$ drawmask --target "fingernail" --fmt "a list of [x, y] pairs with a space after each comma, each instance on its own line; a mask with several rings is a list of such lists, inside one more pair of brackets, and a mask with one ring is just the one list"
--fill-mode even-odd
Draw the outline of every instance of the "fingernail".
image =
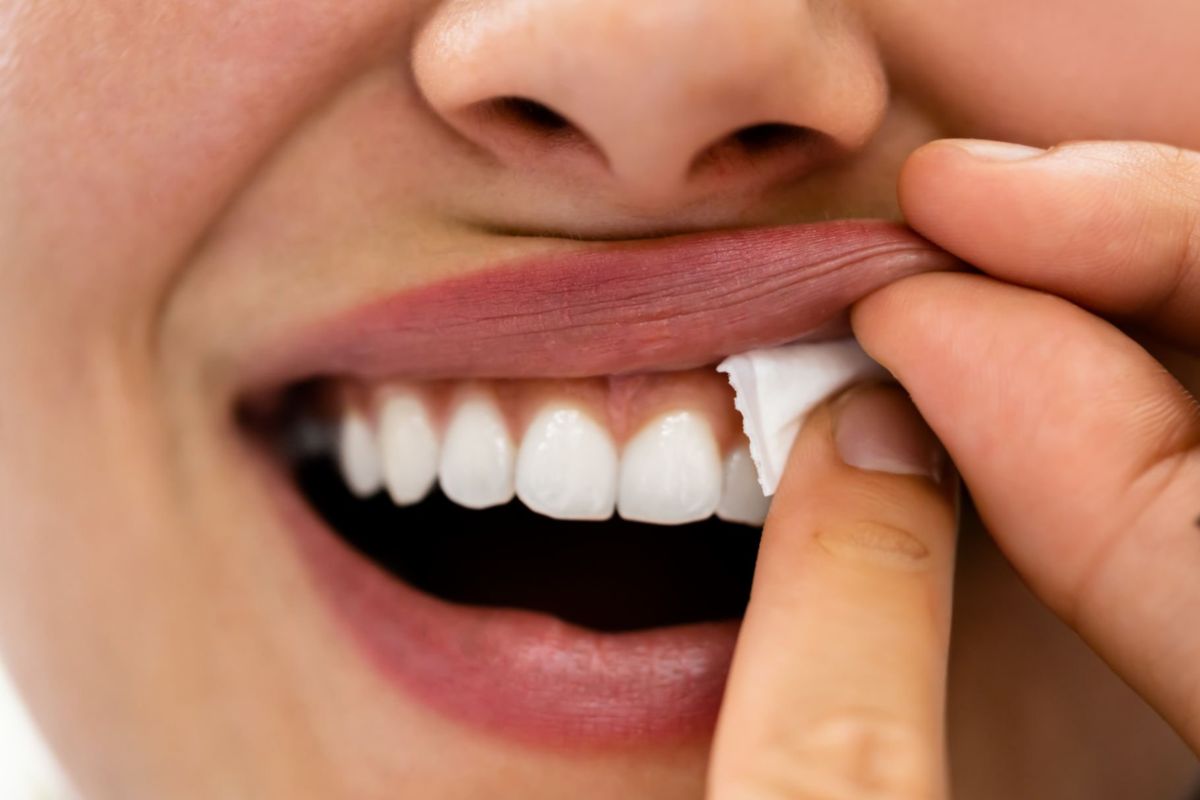
[[835, 445], [840, 458], [848, 465], [862, 470], [927, 477], [937, 483], [942, 482], [946, 457], [940, 443], [916, 410], [905, 391], [898, 386], [878, 384], [856, 387], [837, 400], [833, 407]]
[[953, 145], [979, 159], [989, 161], [1017, 161], [1032, 158], [1047, 153], [1044, 149], [1013, 143], [975, 139], [961, 139], [952, 141]]

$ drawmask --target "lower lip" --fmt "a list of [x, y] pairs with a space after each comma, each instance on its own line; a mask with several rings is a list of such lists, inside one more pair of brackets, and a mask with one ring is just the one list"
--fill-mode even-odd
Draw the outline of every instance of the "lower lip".
[[512, 739], [557, 749], [633, 746], [682, 742], [712, 735], [739, 627], [738, 621], [697, 624], [618, 634], [596, 633], [536, 612], [450, 604], [419, 591], [382, 570], [341, 540], [305, 503], [277, 466], [268, 465], [268, 483], [314, 582], [365, 657], [384, 678], [410, 696], [452, 718]]

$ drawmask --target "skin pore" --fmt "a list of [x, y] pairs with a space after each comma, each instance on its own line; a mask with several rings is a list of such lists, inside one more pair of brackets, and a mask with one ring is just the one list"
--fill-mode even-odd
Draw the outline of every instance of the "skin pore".
[[[1068, 139], [1145, 139], [1200, 150], [1200, 109], [1188, 83], [1200, 10], [1191, 0], [956, 2], [949, 0], [691, 2], [298, 0], [28, 2], [0, 9], [0, 331], [0, 561], [0, 647], [40, 723], [86, 797], [389, 797], [417, 785], [427, 797], [691, 798], [702, 795], [709, 741], [591, 754], [525, 747], [455, 724], [385, 686], [348, 647], [314, 594], [279, 522], [243, 469], [230, 415], [249, 362], [282, 332], [381, 296], [480, 270], [510, 258], [576, 250], [580, 238], [622, 239], [695, 230], [865, 216], [902, 219], [895, 191], [902, 162], [920, 144], [953, 135], [1049, 145]], [[957, 797], [1178, 797], [1194, 776], [1194, 760], [1169, 729], [1059, 621], [1040, 606], [975, 525], [959, 541], [948, 726]], [[478, 104], [506, 96], [530, 97], [570, 119], [575, 131], [557, 136]], [[728, 145], [728, 134], [766, 121], [798, 126], [816, 135], [757, 152]], [[1163, 358], [1196, 389], [1194, 364], [1169, 354]]]

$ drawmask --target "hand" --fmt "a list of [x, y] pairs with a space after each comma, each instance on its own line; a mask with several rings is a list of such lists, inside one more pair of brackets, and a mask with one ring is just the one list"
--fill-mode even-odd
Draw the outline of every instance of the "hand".
[[[1200, 405], [1144, 348], [1101, 316], [1140, 327], [1185, 348], [1200, 349], [1200, 155], [1150, 143], [1078, 142], [1043, 151], [1018, 148], [1002, 158], [974, 156], [953, 140], [932, 143], [912, 154], [900, 177], [900, 203], [912, 227], [985, 273], [923, 275], [899, 281], [862, 301], [853, 311], [853, 326], [862, 345], [901, 381], [956, 463], [990, 532], [1031, 587], [1200, 752], [1200, 505]], [[954, 529], [946, 489], [919, 475], [893, 474], [919, 450], [916, 417], [871, 451], [861, 439], [844, 458], [842, 415], [903, 417], [903, 397], [876, 389], [813, 416], [798, 441], [763, 534], [760, 561], [717, 732], [708, 785], [712, 800], [946, 796], [942, 726]]]
[[925, 146], [911, 156], [900, 176], [900, 201], [912, 227], [985, 273], [925, 275], [896, 283], [861, 302], [853, 311], [854, 330], [866, 350], [898, 378], [949, 451], [993, 537], [1035, 593], [1067, 622], [1175, 728], [1195, 752], [1200, 748], [1200, 404], [1142, 346], [1100, 316], [1114, 318], [1195, 352], [1200, 350], [1200, 154], [1152, 143], [1080, 141], [1044, 151], [1017, 150], [1018, 160], [979, 158], [949, 140]]

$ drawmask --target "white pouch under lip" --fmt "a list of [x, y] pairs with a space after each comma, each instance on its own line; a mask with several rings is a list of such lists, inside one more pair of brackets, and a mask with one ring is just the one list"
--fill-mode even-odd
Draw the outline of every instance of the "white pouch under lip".
[[735, 407], [741, 415], [760, 486], [766, 496], [772, 496], [776, 491], [792, 445], [804, 421], [812, 410], [825, 399], [854, 383], [871, 378], [887, 378], [889, 373], [867, 355], [853, 338], [812, 343], [800, 343], [750, 351], [728, 357], [717, 366], [717, 370], [726, 374], [735, 392]]

